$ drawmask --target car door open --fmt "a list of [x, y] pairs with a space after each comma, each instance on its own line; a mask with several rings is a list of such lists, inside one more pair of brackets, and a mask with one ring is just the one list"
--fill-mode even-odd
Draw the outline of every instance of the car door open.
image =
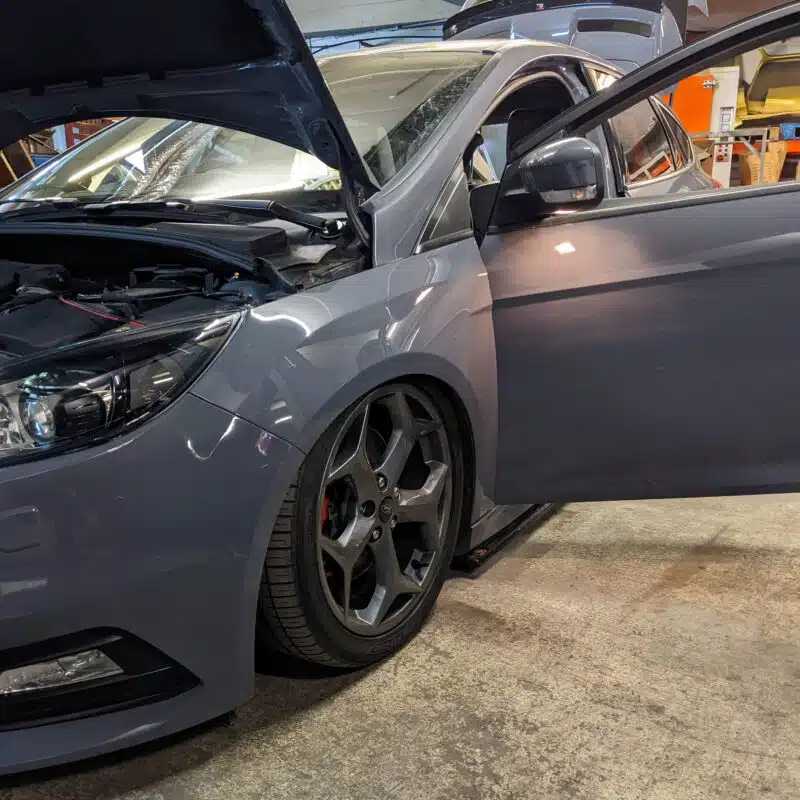
[[618, 114], [714, 60], [797, 32], [800, 27], [800, 3], [792, 3], [673, 53], [624, 78], [532, 134], [512, 151], [482, 251], [491, 283], [497, 356], [499, 420], [497, 463], [493, 499], [500, 503], [650, 498], [788, 491], [800, 488], [800, 313], [800, 226], [797, 215], [798, 183], [636, 197], [619, 197], [615, 187], [606, 186], [600, 151], [583, 136]]

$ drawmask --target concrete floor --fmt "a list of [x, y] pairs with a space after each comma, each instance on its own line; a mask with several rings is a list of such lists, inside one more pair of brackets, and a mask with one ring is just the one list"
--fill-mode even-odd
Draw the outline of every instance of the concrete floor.
[[229, 720], [155, 747], [88, 766], [37, 776], [0, 791], [1, 800], [111, 798], [142, 800], [273, 798], [446, 798], [515, 799], [726, 798], [800, 798], [800, 496], [570, 506], [513, 548], [481, 578], [450, 581], [425, 632], [399, 655], [369, 672], [331, 679], [261, 676], [256, 698]]

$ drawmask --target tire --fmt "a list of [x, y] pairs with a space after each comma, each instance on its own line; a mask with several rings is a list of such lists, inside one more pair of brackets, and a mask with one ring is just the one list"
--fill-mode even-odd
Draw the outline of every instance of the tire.
[[[307, 456], [286, 496], [273, 529], [265, 561], [259, 598], [257, 650], [271, 651], [334, 668], [358, 668], [382, 660], [402, 647], [420, 630], [431, 611], [445, 579], [464, 515], [465, 457], [457, 417], [446, 397], [435, 387], [396, 383], [381, 387], [354, 404], [333, 423]], [[406, 451], [409, 456], [403, 468], [397, 467]]]

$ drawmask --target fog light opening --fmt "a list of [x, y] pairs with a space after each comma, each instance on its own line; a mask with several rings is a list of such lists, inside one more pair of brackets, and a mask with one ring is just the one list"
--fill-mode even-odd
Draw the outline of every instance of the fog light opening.
[[79, 632], [0, 652], [0, 732], [108, 713], [168, 699], [197, 687], [201, 682], [197, 676], [148, 643], [127, 632], [111, 629], [95, 629]]
[[124, 671], [120, 666], [99, 649], [92, 649], [83, 652], [0, 672], [0, 696], [11, 696], [30, 692], [69, 687], [78, 684], [122, 675]]

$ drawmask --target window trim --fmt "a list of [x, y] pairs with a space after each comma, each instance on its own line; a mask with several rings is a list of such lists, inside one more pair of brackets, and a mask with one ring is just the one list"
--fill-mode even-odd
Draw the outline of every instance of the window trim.
[[474, 229], [468, 230], [454, 231], [439, 237], [421, 242], [415, 250], [415, 254], [423, 254], [451, 244], [472, 239], [474, 240]]
[[[688, 132], [686, 132], [677, 116], [668, 105], [657, 99], [655, 105], [656, 109], [661, 112], [662, 116], [666, 115], [674, 121], [679, 129], [683, 131], [686, 136], [689, 143], [690, 157], [686, 166], [691, 166], [696, 165], [696, 152]], [[665, 126], [671, 139], [675, 138], [671, 127]], [[680, 149], [680, 142], [673, 141], [674, 146]]]
[[[624, 193], [624, 178], [625, 172], [620, 155], [620, 150], [609, 121], [605, 119], [598, 126], [604, 138], [616, 189], [617, 195]], [[592, 96], [605, 89], [598, 86], [598, 82], [594, 73], [601, 72], [618, 80], [622, 77], [622, 73], [605, 66], [599, 62], [589, 58], [580, 60], [580, 72], [586, 87]]]
[[[593, 221], [625, 217], [635, 214], [655, 213], [666, 210], [731, 202], [741, 200], [793, 193], [800, 193], [800, 182], [788, 181], [780, 184], [757, 185], [730, 188], [724, 191], [710, 189], [686, 193], [659, 194], [640, 197], [627, 197], [608, 198], [602, 205], [589, 209], [579, 210], [567, 215], [550, 215], [536, 222], [536, 227], [547, 228], [564, 225], [574, 225]], [[487, 230], [487, 236], [502, 236], [513, 230], [530, 228], [531, 223], [525, 223], [501, 228], [490, 226]]]
[[665, 130], [673, 152], [673, 160], [677, 159], [679, 153], [683, 161], [683, 152], [675, 134], [665, 115], [662, 101], [656, 100], [652, 104], [660, 117]]
[[[724, 191], [708, 189], [695, 192], [654, 195], [639, 197], [624, 197], [610, 198], [613, 204], [604, 204], [594, 208], [576, 211], [573, 215], [551, 215], [542, 219], [537, 226], [546, 227], [622, 217], [634, 214], [653, 213], [663, 210], [729, 202], [755, 197], [778, 195], [789, 193], [800, 193], [800, 182], [788, 181], [783, 183], [776, 184], [733, 187]], [[489, 233], [504, 234], [505, 230], [492, 231], [490, 227]]]

